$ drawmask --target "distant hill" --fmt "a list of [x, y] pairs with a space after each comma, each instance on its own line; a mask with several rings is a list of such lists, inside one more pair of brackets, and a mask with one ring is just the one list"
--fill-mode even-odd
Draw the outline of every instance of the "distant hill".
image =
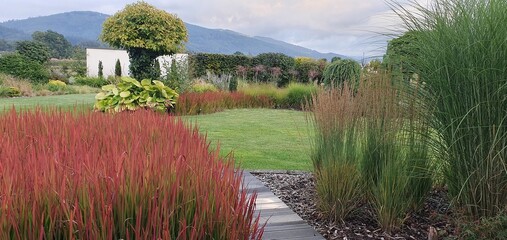
[[10, 28], [0, 25], [0, 39], [3, 39], [7, 41], [14, 41], [31, 39], [31, 35], [26, 33], [25, 32]]
[[[348, 58], [345, 56], [333, 53], [322, 53], [309, 49], [277, 40], [265, 37], [253, 37], [232, 31], [220, 29], [210, 29], [186, 23], [187, 28], [189, 35], [189, 40], [186, 45], [186, 50], [190, 52], [201, 53], [199, 52], [229, 54], [240, 52], [246, 55], [256, 55], [262, 53], [270, 52], [283, 53], [292, 57], [301, 56], [311, 57], [316, 59], [325, 58], [330, 59], [336, 56], [343, 58]], [[0, 39], [12, 40], [21, 40], [30, 39], [33, 32], [51, 30], [63, 34], [68, 40], [74, 44], [97, 41], [102, 29], [102, 24], [109, 15], [96, 12], [86, 11], [74, 11], [47, 16], [30, 18], [21, 20], [12, 20], [0, 23]]]

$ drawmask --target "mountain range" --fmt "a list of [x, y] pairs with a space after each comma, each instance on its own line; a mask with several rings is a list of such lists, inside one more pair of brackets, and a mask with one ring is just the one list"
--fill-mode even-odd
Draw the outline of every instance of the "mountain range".
[[[323, 58], [330, 59], [334, 57], [349, 58], [335, 53], [321, 53], [317, 51], [281, 41], [266, 37], [254, 36], [249, 36], [229, 30], [219, 29], [211, 29], [187, 23], [185, 23], [188, 31], [188, 41], [185, 48], [189, 52], [202, 53], [213, 53], [232, 54], [236, 52], [240, 52], [246, 55], [255, 55], [268, 52], [283, 53], [290, 56], [295, 57], [299, 56], [310, 57], [318, 59]], [[98, 45], [98, 39], [102, 28], [102, 24], [109, 15], [96, 12], [86, 11], [74, 11], [40, 17], [36, 17], [20, 20], [11, 20], [0, 23], [0, 39], [4, 39], [8, 41], [14, 41], [31, 39], [31, 34], [36, 31], [44, 31], [51, 30], [63, 34], [72, 44], [89, 43], [94, 43]]]

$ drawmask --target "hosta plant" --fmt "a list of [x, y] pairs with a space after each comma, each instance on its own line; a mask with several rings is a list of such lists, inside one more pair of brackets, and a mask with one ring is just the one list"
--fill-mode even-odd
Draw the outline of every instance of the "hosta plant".
[[179, 95], [174, 90], [164, 85], [161, 81], [145, 79], [140, 82], [132, 78], [126, 77], [122, 77], [120, 82], [115, 85], [112, 84], [103, 86], [101, 92], [96, 95], [95, 109], [99, 111], [110, 112], [119, 112], [127, 110], [150, 109], [161, 112], [166, 112], [169, 108], [173, 107]]

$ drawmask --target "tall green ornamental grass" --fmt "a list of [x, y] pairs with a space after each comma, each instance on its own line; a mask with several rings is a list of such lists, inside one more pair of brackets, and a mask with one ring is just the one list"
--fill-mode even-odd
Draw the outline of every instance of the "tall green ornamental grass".
[[418, 50], [418, 59], [412, 59], [428, 91], [427, 106], [434, 106], [434, 114], [431, 115], [433, 126], [438, 132], [442, 141], [440, 149], [441, 158], [445, 161], [445, 177], [449, 192], [454, 198], [457, 204], [474, 217], [494, 216], [507, 208], [507, 0], [435, 0], [430, 7], [412, 4], [419, 11], [414, 14], [395, 4], [395, 10], [405, 22], [406, 28], [418, 33], [418, 40], [413, 43]]
[[332, 220], [337, 220], [342, 221], [347, 217], [364, 201], [365, 193], [365, 186], [359, 171], [360, 151], [358, 140], [360, 133], [357, 129], [358, 126], [357, 121], [362, 113], [353, 97], [353, 92], [348, 86], [348, 84], [344, 84], [342, 89], [321, 90], [316, 93], [305, 107], [313, 112], [310, 116], [309, 120], [313, 125], [315, 129], [315, 138], [312, 147], [312, 153], [311, 157], [313, 162], [316, 181], [316, 187], [318, 198], [317, 204], [319, 209]]
[[392, 231], [402, 224], [408, 212], [417, 210], [432, 186], [430, 167], [429, 150], [426, 139], [429, 134], [429, 129], [422, 119], [421, 103], [417, 100], [420, 90], [418, 82], [407, 83], [400, 81], [392, 81], [388, 74], [377, 74], [369, 77], [366, 81], [362, 81], [357, 98], [363, 106], [362, 119], [364, 123], [361, 127], [364, 137], [360, 139], [362, 147], [361, 172], [369, 190], [379, 223], [385, 231]]
[[310, 109], [314, 111], [312, 120], [316, 130], [316, 137], [313, 146], [312, 158], [315, 170], [319, 209], [335, 220], [343, 220], [352, 213], [361, 203], [370, 202], [374, 208], [379, 223], [385, 231], [391, 231], [400, 226], [408, 213], [418, 208], [432, 185], [429, 169], [429, 151], [426, 139], [428, 128], [421, 119], [420, 102], [416, 100], [419, 88], [417, 83], [393, 82], [387, 73], [364, 76], [358, 89], [351, 89], [347, 83], [341, 88], [335, 88], [320, 91], [313, 97]]

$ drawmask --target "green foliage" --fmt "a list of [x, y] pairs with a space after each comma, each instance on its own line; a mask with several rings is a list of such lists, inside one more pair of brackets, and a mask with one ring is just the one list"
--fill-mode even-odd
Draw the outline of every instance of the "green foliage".
[[230, 92], [234, 92], [237, 91], [238, 85], [238, 79], [235, 77], [231, 78], [231, 79], [229, 83], [229, 87], [228, 88]]
[[102, 61], [99, 61], [98, 64], [98, 76], [99, 78], [103, 78], [103, 65]]
[[169, 65], [163, 65], [166, 71], [166, 75], [162, 77], [164, 83], [171, 88], [181, 93], [187, 91], [191, 83], [190, 84], [189, 78], [188, 67], [185, 63], [181, 63], [175, 60], [177, 59], [172, 59], [171, 64]]
[[342, 85], [346, 80], [351, 86], [355, 87], [359, 82], [361, 71], [361, 66], [356, 61], [347, 59], [345, 60], [341, 60], [333, 62], [326, 66], [323, 73], [324, 81], [325, 86], [334, 86], [338, 87]]
[[7, 54], [0, 57], [0, 72], [8, 74], [21, 78], [29, 79], [33, 83], [44, 83], [48, 80], [49, 76], [49, 72], [43, 65], [28, 58], [19, 54]]
[[51, 79], [58, 79], [66, 82], [73, 83], [73, 79], [77, 77], [82, 77], [86, 75], [86, 60], [62, 59], [52, 59], [45, 65], [48, 66], [51, 73]]
[[401, 78], [408, 82], [411, 79], [416, 71], [415, 67], [413, 63], [418, 57], [418, 48], [416, 43], [418, 31], [409, 31], [398, 37], [389, 41], [386, 52], [384, 56], [383, 63], [384, 67], [388, 68], [395, 78]]
[[47, 62], [48, 61], [50, 57], [50, 53], [48, 48], [43, 43], [32, 41], [18, 41], [20, 42], [16, 42], [16, 51], [20, 54], [32, 60], [42, 64]]
[[322, 76], [322, 72], [325, 66], [325, 62], [323, 63], [312, 58], [304, 57], [296, 57], [295, 60], [295, 66], [294, 71], [292, 76], [293, 80], [297, 80], [298, 82], [305, 83], [312, 82], [316, 80], [320, 80]]
[[482, 1], [478, 0], [436, 0], [428, 8], [420, 5], [412, 5], [420, 14], [405, 11], [400, 5], [398, 12], [411, 32], [417, 32], [417, 41], [412, 42], [412, 48], [417, 50], [417, 58], [411, 59], [427, 89], [426, 106], [434, 113], [428, 116], [433, 123], [433, 127], [438, 133], [434, 143], [438, 148], [445, 167], [445, 177], [449, 192], [458, 207], [462, 207], [465, 213], [476, 219], [483, 217], [493, 217], [506, 208], [507, 204], [507, 78], [507, 42], [504, 38], [507, 34], [507, 25], [498, 23], [507, 22], [507, 2], [503, 0]]
[[140, 82], [132, 78], [122, 77], [120, 82], [115, 85], [106, 85], [102, 87], [102, 91], [96, 95], [95, 109], [106, 112], [119, 112], [127, 110], [131, 111], [143, 108], [147, 108], [162, 112], [167, 112], [176, 102], [178, 95], [175, 91], [164, 85], [161, 81], [145, 79]]
[[[429, 191], [432, 185], [429, 162], [429, 148], [427, 139], [429, 129], [424, 119], [426, 113], [418, 100], [419, 94], [417, 85], [412, 86], [401, 83], [393, 83], [391, 78], [384, 75], [375, 74], [362, 79], [359, 89], [353, 88], [346, 82], [339, 88], [329, 88], [320, 92], [313, 96], [309, 109], [313, 110], [313, 120], [316, 131], [312, 157], [317, 178], [319, 205], [322, 210], [337, 219], [344, 219], [357, 205], [363, 199], [369, 202], [375, 209], [378, 222], [386, 232], [390, 232], [400, 226], [409, 211], [416, 211]], [[333, 176], [337, 172], [343, 177]]]
[[236, 73], [237, 66], [251, 66], [251, 58], [243, 55], [229, 55], [221, 54], [201, 53], [189, 55], [189, 64], [192, 71], [191, 77], [194, 78], [205, 76], [209, 72], [216, 74], [231, 74]]
[[4, 39], [0, 39], [0, 51], [10, 51], [14, 50], [14, 48], [13, 44], [12, 44]]
[[115, 64], [115, 75], [116, 77], [120, 77], [122, 76], [122, 72], [120, 60], [118, 58]]
[[190, 93], [191, 92], [199, 93], [210, 92], [216, 92], [219, 90], [213, 84], [202, 81], [199, 81], [191, 85]]
[[64, 91], [68, 88], [67, 87], [66, 83], [58, 80], [50, 80], [47, 84], [47, 89], [52, 92]]
[[257, 66], [261, 65], [265, 67], [268, 74], [263, 74], [258, 76], [257, 80], [262, 82], [266, 82], [270, 80], [276, 83], [278, 87], [282, 87], [287, 85], [290, 81], [291, 77], [289, 71], [294, 68], [295, 62], [293, 58], [281, 53], [264, 53], [260, 54], [252, 59], [252, 66]]
[[123, 48], [128, 51], [130, 60], [130, 71], [134, 78], [141, 79], [158, 79], [160, 76], [155, 68], [156, 57], [167, 54], [173, 54], [183, 49], [183, 43], [187, 41], [187, 30], [182, 20], [177, 17], [162, 10], [157, 9], [145, 2], [140, 2], [126, 5], [124, 9], [109, 18], [104, 22], [100, 39], [114, 47]]
[[507, 239], [507, 213], [501, 213], [496, 216], [487, 218], [488, 217], [484, 217], [477, 221], [470, 223], [464, 222], [466, 223], [462, 224], [459, 236], [460, 239], [472, 240], [479, 239]]
[[343, 60], [339, 57], [335, 56], [336, 57], [332, 57], [331, 62], [333, 62]]
[[298, 83], [292, 83], [288, 85], [287, 89], [287, 93], [284, 105], [285, 106], [284, 108], [298, 109], [302, 109], [303, 104], [304, 104], [311, 99], [312, 95], [316, 93], [317, 89], [314, 85], [310, 85]]
[[5, 87], [0, 85], [0, 97], [17, 97], [21, 96], [21, 93], [19, 89], [15, 87]]
[[47, 46], [50, 51], [50, 58], [56, 58], [61, 59], [70, 57], [72, 53], [72, 46], [70, 42], [61, 34], [50, 30], [45, 31], [47, 32], [43, 32], [37, 31], [32, 34], [33, 40], [42, 43]]

